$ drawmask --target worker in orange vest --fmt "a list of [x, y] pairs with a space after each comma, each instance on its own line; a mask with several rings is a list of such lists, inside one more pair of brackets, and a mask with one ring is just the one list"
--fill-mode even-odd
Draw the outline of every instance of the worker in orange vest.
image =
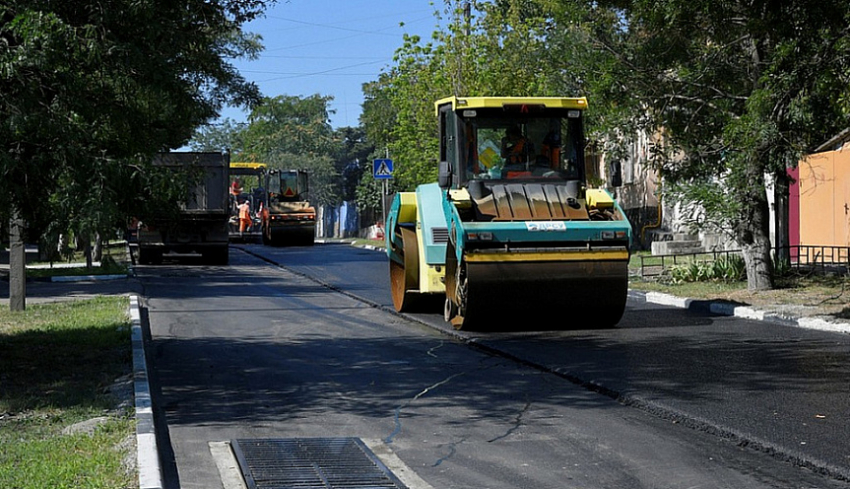
[[530, 145], [528, 141], [522, 134], [520, 126], [510, 126], [506, 132], [506, 137], [502, 139], [501, 151], [502, 157], [506, 159], [506, 164], [510, 164], [525, 163], [528, 159], [530, 152]]
[[243, 233], [247, 230], [251, 228], [252, 223], [250, 213], [250, 204], [248, 200], [244, 201], [238, 205], [239, 213], [239, 225], [240, 233]]

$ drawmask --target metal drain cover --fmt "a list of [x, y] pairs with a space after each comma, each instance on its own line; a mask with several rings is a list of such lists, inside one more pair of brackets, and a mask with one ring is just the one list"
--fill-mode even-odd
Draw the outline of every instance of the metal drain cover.
[[287, 439], [237, 439], [230, 442], [248, 489], [301, 489], [305, 488], [346, 489], [408, 489], [405, 485], [388, 469], [359, 438], [291, 438]]

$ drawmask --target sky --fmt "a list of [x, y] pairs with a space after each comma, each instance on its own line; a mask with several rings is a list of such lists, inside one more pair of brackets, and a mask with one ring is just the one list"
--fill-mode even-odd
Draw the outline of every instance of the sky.
[[[231, 61], [247, 80], [255, 82], [264, 96], [273, 97], [280, 95], [307, 96], [317, 94], [334, 97], [329, 107], [336, 112], [330, 118], [332, 127], [357, 126], [363, 100], [362, 83], [377, 80], [380, 73], [391, 66], [394, 53], [403, 43], [403, 34], [418, 35], [428, 42], [438, 22], [434, 11], [444, 9], [443, 0], [279, 0], [266, 11], [265, 16], [245, 25], [242, 30], [262, 35], [264, 48], [258, 60], [252, 61], [241, 59]], [[225, 108], [220, 117], [242, 122], [248, 114], [238, 108]]]

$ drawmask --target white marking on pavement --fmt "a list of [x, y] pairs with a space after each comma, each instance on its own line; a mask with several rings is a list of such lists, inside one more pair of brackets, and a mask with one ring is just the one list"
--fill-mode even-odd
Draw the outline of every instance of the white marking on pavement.
[[363, 442], [399, 480], [403, 483], [410, 489], [432, 489], [434, 488], [422, 479], [399, 458], [386, 443], [378, 439], [362, 439]]
[[230, 442], [224, 441], [222, 442], [209, 442], [209, 448], [220, 474], [223, 489], [247, 489], [240, 469], [231, 448]]

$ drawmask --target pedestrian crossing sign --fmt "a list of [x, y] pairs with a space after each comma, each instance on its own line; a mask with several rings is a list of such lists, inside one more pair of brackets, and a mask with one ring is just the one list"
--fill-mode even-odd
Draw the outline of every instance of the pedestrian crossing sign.
[[373, 174], [374, 178], [379, 179], [391, 179], [393, 174], [393, 160], [389, 159], [374, 159], [373, 162]]

